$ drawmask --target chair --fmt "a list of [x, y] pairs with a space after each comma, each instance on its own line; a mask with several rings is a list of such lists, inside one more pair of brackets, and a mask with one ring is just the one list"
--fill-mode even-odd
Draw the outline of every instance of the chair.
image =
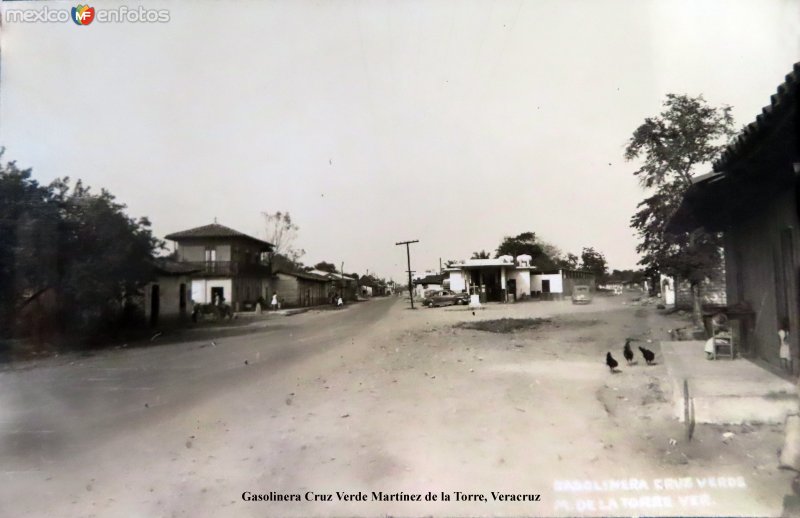
[[712, 318], [711, 325], [712, 336], [714, 341], [715, 358], [726, 357], [732, 360], [735, 358], [735, 349], [734, 342], [728, 317], [721, 313], [716, 315]]

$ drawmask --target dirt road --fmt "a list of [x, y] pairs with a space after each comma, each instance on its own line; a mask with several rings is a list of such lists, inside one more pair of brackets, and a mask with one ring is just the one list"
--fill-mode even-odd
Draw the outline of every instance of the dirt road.
[[[3, 431], [0, 455], [5, 470], [0, 492], [3, 516], [149, 516], [534, 515], [779, 515], [790, 476], [775, 469], [775, 450], [783, 440], [779, 429], [764, 427], [699, 427], [691, 444], [684, 440], [682, 426], [671, 418], [664, 366], [625, 365], [621, 352], [624, 337], [637, 337], [658, 353], [657, 341], [675, 324], [651, 308], [622, 305], [622, 298], [597, 299], [589, 307], [553, 302], [492, 305], [474, 315], [463, 308], [408, 310], [400, 299], [377, 300], [336, 312], [311, 313], [263, 323], [263, 331], [220, 339], [214, 347], [208, 338], [175, 345], [120, 351], [0, 373]], [[544, 318], [533, 327], [507, 334], [457, 328], [454, 324], [499, 318]], [[603, 362], [607, 349], [617, 355], [622, 372], [612, 375]], [[735, 431], [735, 439], [721, 442], [723, 431]], [[244, 501], [256, 494], [268, 501]]]

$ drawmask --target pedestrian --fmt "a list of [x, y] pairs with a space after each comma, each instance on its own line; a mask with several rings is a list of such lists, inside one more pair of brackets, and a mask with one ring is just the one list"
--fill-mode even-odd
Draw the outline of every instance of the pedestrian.
[[341, 308], [343, 305], [343, 300], [340, 294], [337, 299], [337, 308]]
[[778, 332], [779, 340], [779, 354], [781, 366], [783, 369], [790, 373], [792, 372], [792, 362], [790, 352], [790, 348], [788, 340], [788, 323], [784, 322], [781, 328]]
[[271, 302], [271, 307], [273, 310], [277, 310], [279, 306], [278, 297], [277, 291], [275, 294], [274, 292]]

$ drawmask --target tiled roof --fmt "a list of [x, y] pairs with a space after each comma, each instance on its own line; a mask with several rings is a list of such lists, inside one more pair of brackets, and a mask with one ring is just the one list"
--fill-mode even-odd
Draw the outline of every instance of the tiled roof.
[[177, 241], [193, 239], [212, 238], [243, 238], [260, 244], [267, 247], [272, 248], [272, 244], [262, 240], [253, 237], [233, 229], [216, 223], [211, 224], [169, 234], [165, 238], [170, 240]]
[[155, 268], [158, 273], [168, 275], [177, 275], [188, 274], [200, 271], [200, 268], [189, 264], [163, 258], [157, 258], [155, 261]]
[[776, 93], [771, 96], [771, 104], [762, 109], [762, 113], [757, 116], [756, 120], [747, 125], [734, 141], [725, 149], [720, 157], [713, 165], [713, 170], [717, 172], [723, 171], [734, 161], [744, 156], [756, 146], [761, 137], [785, 115], [796, 101], [798, 96], [798, 84], [800, 84], [800, 62], [794, 64], [793, 69], [785, 78], [785, 82], [778, 87]]
[[274, 273], [280, 273], [303, 279], [311, 280], [321, 282], [329, 282], [330, 279], [328, 277], [317, 275], [313, 273], [301, 271], [283, 267], [278, 267], [274, 269]]

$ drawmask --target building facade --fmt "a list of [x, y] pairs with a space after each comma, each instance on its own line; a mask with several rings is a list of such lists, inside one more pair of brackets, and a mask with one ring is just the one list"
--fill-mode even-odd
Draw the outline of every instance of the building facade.
[[284, 270], [276, 270], [267, 285], [265, 301], [269, 305], [273, 294], [277, 294], [282, 305], [286, 307], [306, 307], [326, 304], [331, 302], [330, 285], [330, 279], [326, 276], [322, 276], [307, 272]]
[[670, 222], [669, 230], [676, 232], [702, 227], [711, 232], [721, 232], [724, 236], [728, 311], [739, 320], [738, 328], [741, 352], [775, 365], [779, 364], [779, 344], [778, 331], [783, 328], [788, 332], [790, 349], [796, 375], [800, 356], [800, 295], [798, 277], [800, 270], [800, 202], [800, 159], [798, 101], [800, 93], [800, 62], [771, 99], [771, 103], [753, 123], [749, 124], [715, 164], [711, 173], [695, 178], [680, 207]]
[[216, 223], [209, 225], [195, 228], [167, 235], [166, 239], [177, 242], [177, 261], [196, 269], [191, 278], [191, 300], [195, 303], [210, 304], [223, 302], [230, 305], [234, 311], [240, 311], [245, 305], [250, 306], [264, 294], [265, 280], [269, 279], [271, 272], [264, 257], [274, 247], [269, 243]]
[[479, 295], [482, 301], [510, 302], [536, 296], [546, 299], [558, 300], [571, 295], [574, 285], [589, 285], [592, 291], [596, 289], [594, 275], [589, 272], [565, 269], [541, 272], [534, 269], [531, 265], [531, 255], [521, 255], [515, 258], [511, 256], [504, 256], [494, 259], [472, 259], [451, 265], [446, 271], [449, 276], [449, 284], [452, 291]]

